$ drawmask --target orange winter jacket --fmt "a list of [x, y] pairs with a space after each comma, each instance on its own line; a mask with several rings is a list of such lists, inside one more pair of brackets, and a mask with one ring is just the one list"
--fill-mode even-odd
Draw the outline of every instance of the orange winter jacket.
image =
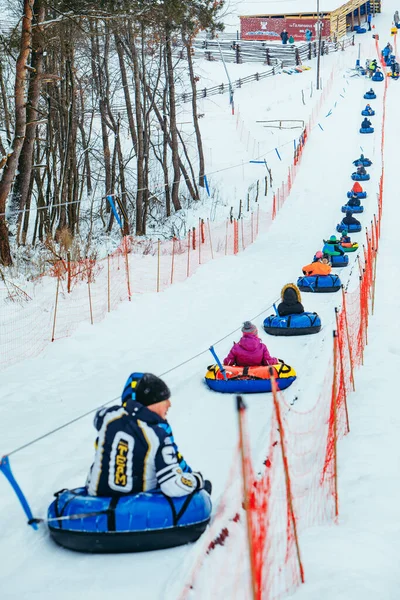
[[363, 192], [363, 188], [362, 187], [358, 181], [356, 181], [353, 186], [352, 189], [353, 192], [355, 193], [359, 193]]
[[308, 276], [319, 275], [329, 275], [331, 272], [331, 267], [329, 264], [325, 264], [318, 261], [317, 261], [303, 267], [302, 271], [303, 271], [304, 275]]

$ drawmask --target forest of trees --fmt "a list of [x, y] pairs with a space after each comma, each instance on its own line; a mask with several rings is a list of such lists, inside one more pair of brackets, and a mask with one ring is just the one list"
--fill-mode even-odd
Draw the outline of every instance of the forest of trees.
[[[224, 1], [200, 0], [18, 0], [15, 11], [20, 23], [6, 36], [0, 36], [0, 264], [10, 266], [15, 246], [64, 242], [79, 234], [84, 224], [85, 238], [88, 245], [92, 230], [112, 231], [115, 216], [106, 197], [111, 195], [121, 217], [122, 234], [145, 235], [149, 216], [164, 218], [181, 209], [183, 199], [199, 200], [199, 188], [204, 186], [205, 165], [196, 102], [196, 77], [193, 63], [192, 40], [200, 30], [218, 31], [222, 28], [219, 18]], [[189, 139], [183, 136], [178, 125], [177, 92], [183, 88], [193, 92], [192, 110], [193, 132]]]

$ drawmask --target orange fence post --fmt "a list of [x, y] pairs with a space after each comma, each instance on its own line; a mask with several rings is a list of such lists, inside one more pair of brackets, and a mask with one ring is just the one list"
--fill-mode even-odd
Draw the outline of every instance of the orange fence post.
[[237, 219], [235, 219], [233, 223], [234, 223], [234, 253], [235, 255], [238, 254], [239, 250], [239, 228]]
[[56, 296], [53, 323], [52, 336], [51, 341], [53, 342], [55, 339], [56, 318], [57, 314], [58, 306], [59, 284], [59, 274], [57, 274], [57, 275]]
[[343, 348], [343, 342], [340, 335], [339, 312], [338, 308], [335, 306], [335, 310], [337, 333], [337, 341], [339, 348], [340, 369], [340, 373], [341, 381], [343, 386], [344, 400], [346, 418], [347, 430], [349, 433], [350, 429], [348, 412], [347, 399], [347, 395], [345, 375], [344, 369]]
[[274, 370], [271, 366], [269, 369], [273, 398], [275, 412], [278, 425], [278, 429], [280, 438], [280, 445], [285, 478], [286, 491], [288, 510], [292, 521], [296, 550], [301, 582], [304, 583], [304, 571], [301, 558], [299, 540], [298, 536], [296, 519], [294, 511], [293, 500], [289, 470], [285, 447], [284, 433], [277, 393], [277, 386], [275, 378]]
[[67, 255], [67, 292], [70, 293], [71, 291], [71, 266], [70, 264], [71, 260], [70, 253], [68, 250]]
[[247, 452], [245, 444], [244, 417], [246, 406], [241, 396], [236, 397], [238, 415], [239, 433], [239, 443], [241, 458], [242, 473], [243, 493], [243, 507], [246, 513], [247, 531], [249, 558], [251, 573], [252, 595], [253, 600], [260, 600], [260, 592], [262, 591], [257, 589], [257, 581], [255, 560], [254, 545], [253, 531], [251, 509], [249, 498], [251, 486], [251, 481], [249, 481], [248, 466], [250, 462], [250, 457]]
[[337, 333], [335, 330], [333, 333], [334, 340], [333, 355], [333, 373], [332, 396], [333, 419], [334, 447], [334, 474], [335, 496], [335, 517], [337, 518], [339, 514], [338, 491], [337, 461], [337, 380]]

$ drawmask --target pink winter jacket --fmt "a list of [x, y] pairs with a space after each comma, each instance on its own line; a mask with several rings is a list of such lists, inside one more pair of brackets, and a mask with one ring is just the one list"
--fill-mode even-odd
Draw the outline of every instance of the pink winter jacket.
[[228, 355], [223, 362], [224, 365], [249, 366], [264, 366], [276, 364], [278, 363], [278, 359], [274, 357], [271, 357], [267, 348], [256, 335], [252, 334], [244, 333], [239, 342], [234, 344]]

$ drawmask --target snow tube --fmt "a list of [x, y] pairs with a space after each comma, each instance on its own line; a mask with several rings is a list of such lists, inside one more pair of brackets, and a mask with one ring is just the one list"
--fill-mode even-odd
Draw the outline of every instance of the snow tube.
[[374, 128], [373, 127], [363, 128], [361, 127], [359, 131], [362, 134], [369, 134], [374, 132]]
[[356, 34], [362, 34], [366, 33], [367, 29], [362, 27], [358, 27], [356, 28], [358, 29], [354, 28], [356, 32]]
[[303, 292], [324, 293], [336, 292], [340, 290], [341, 286], [341, 281], [337, 275], [329, 274], [331, 275], [307, 276], [303, 276], [298, 278], [297, 283], [298, 288]]
[[379, 71], [380, 72], [375, 72], [372, 76], [372, 81], [379, 82], [384, 80], [384, 75], [383, 73]]
[[330, 261], [332, 266], [332, 268], [339, 268], [348, 266], [349, 260], [347, 255], [343, 255], [337, 256], [338, 255], [334, 255], [330, 257]]
[[204, 490], [179, 498], [168, 498], [159, 490], [111, 498], [89, 496], [85, 487], [71, 490], [62, 490], [55, 494], [56, 498], [48, 508], [48, 525], [51, 536], [56, 543], [72, 550], [91, 553], [116, 553], [149, 551], [173, 547], [196, 541], [205, 530], [210, 519], [212, 506], [209, 494]]
[[357, 166], [361, 166], [362, 165], [365, 167], [371, 166], [372, 165], [372, 161], [368, 158], [364, 158], [364, 159], [359, 158], [354, 161], [353, 160], [353, 165]]
[[354, 213], [363, 213], [364, 209], [364, 207], [360, 205], [361, 206], [353, 206], [345, 205], [341, 207], [342, 214], [343, 213], [351, 212]]
[[[256, 393], [271, 392], [272, 390], [269, 370], [270, 366], [256, 366], [250, 367], [224, 366], [227, 379], [225, 380], [222, 373], [217, 365], [211, 365], [208, 370], [205, 376], [205, 381], [208, 387], [214, 391], [225, 393]], [[296, 372], [291, 366], [281, 363], [277, 365], [272, 365], [278, 388], [282, 390], [290, 386], [296, 378]]]
[[341, 245], [344, 251], [347, 252], [353, 252], [357, 250], [359, 246], [358, 243], [354, 242], [355, 243], [349, 242], [342, 242]]
[[346, 231], [349, 233], [354, 233], [359, 232], [363, 229], [362, 228], [361, 224], [353, 224], [347, 225], [342, 222], [337, 225], [336, 230], [338, 232]]
[[[354, 181], [366, 181], [370, 180], [370, 175], [367, 173], [363, 175], [361, 175], [355, 172], [353, 172], [351, 176], [351, 179]], [[371, 128], [372, 130], [373, 132], [373, 128]]]
[[362, 116], [373, 116], [375, 115], [375, 111], [373, 110], [369, 111], [371, 112], [364, 110], [362, 110], [361, 113]]
[[364, 94], [363, 98], [366, 99], [376, 99], [376, 95], [375, 93], [371, 94], [368, 92]]
[[300, 314], [295, 314], [283, 316], [275, 315], [271, 315], [264, 320], [263, 327], [267, 334], [278, 336], [292, 336], [313, 334], [319, 332], [321, 328], [321, 320], [317, 313], [305, 312]]
[[[364, 191], [362, 192], [356, 192], [358, 198], [361, 199], [365, 199], [367, 197], [367, 193]], [[347, 193], [347, 197], [350, 198], [354, 195], [354, 192], [350, 191], [348, 192]]]

